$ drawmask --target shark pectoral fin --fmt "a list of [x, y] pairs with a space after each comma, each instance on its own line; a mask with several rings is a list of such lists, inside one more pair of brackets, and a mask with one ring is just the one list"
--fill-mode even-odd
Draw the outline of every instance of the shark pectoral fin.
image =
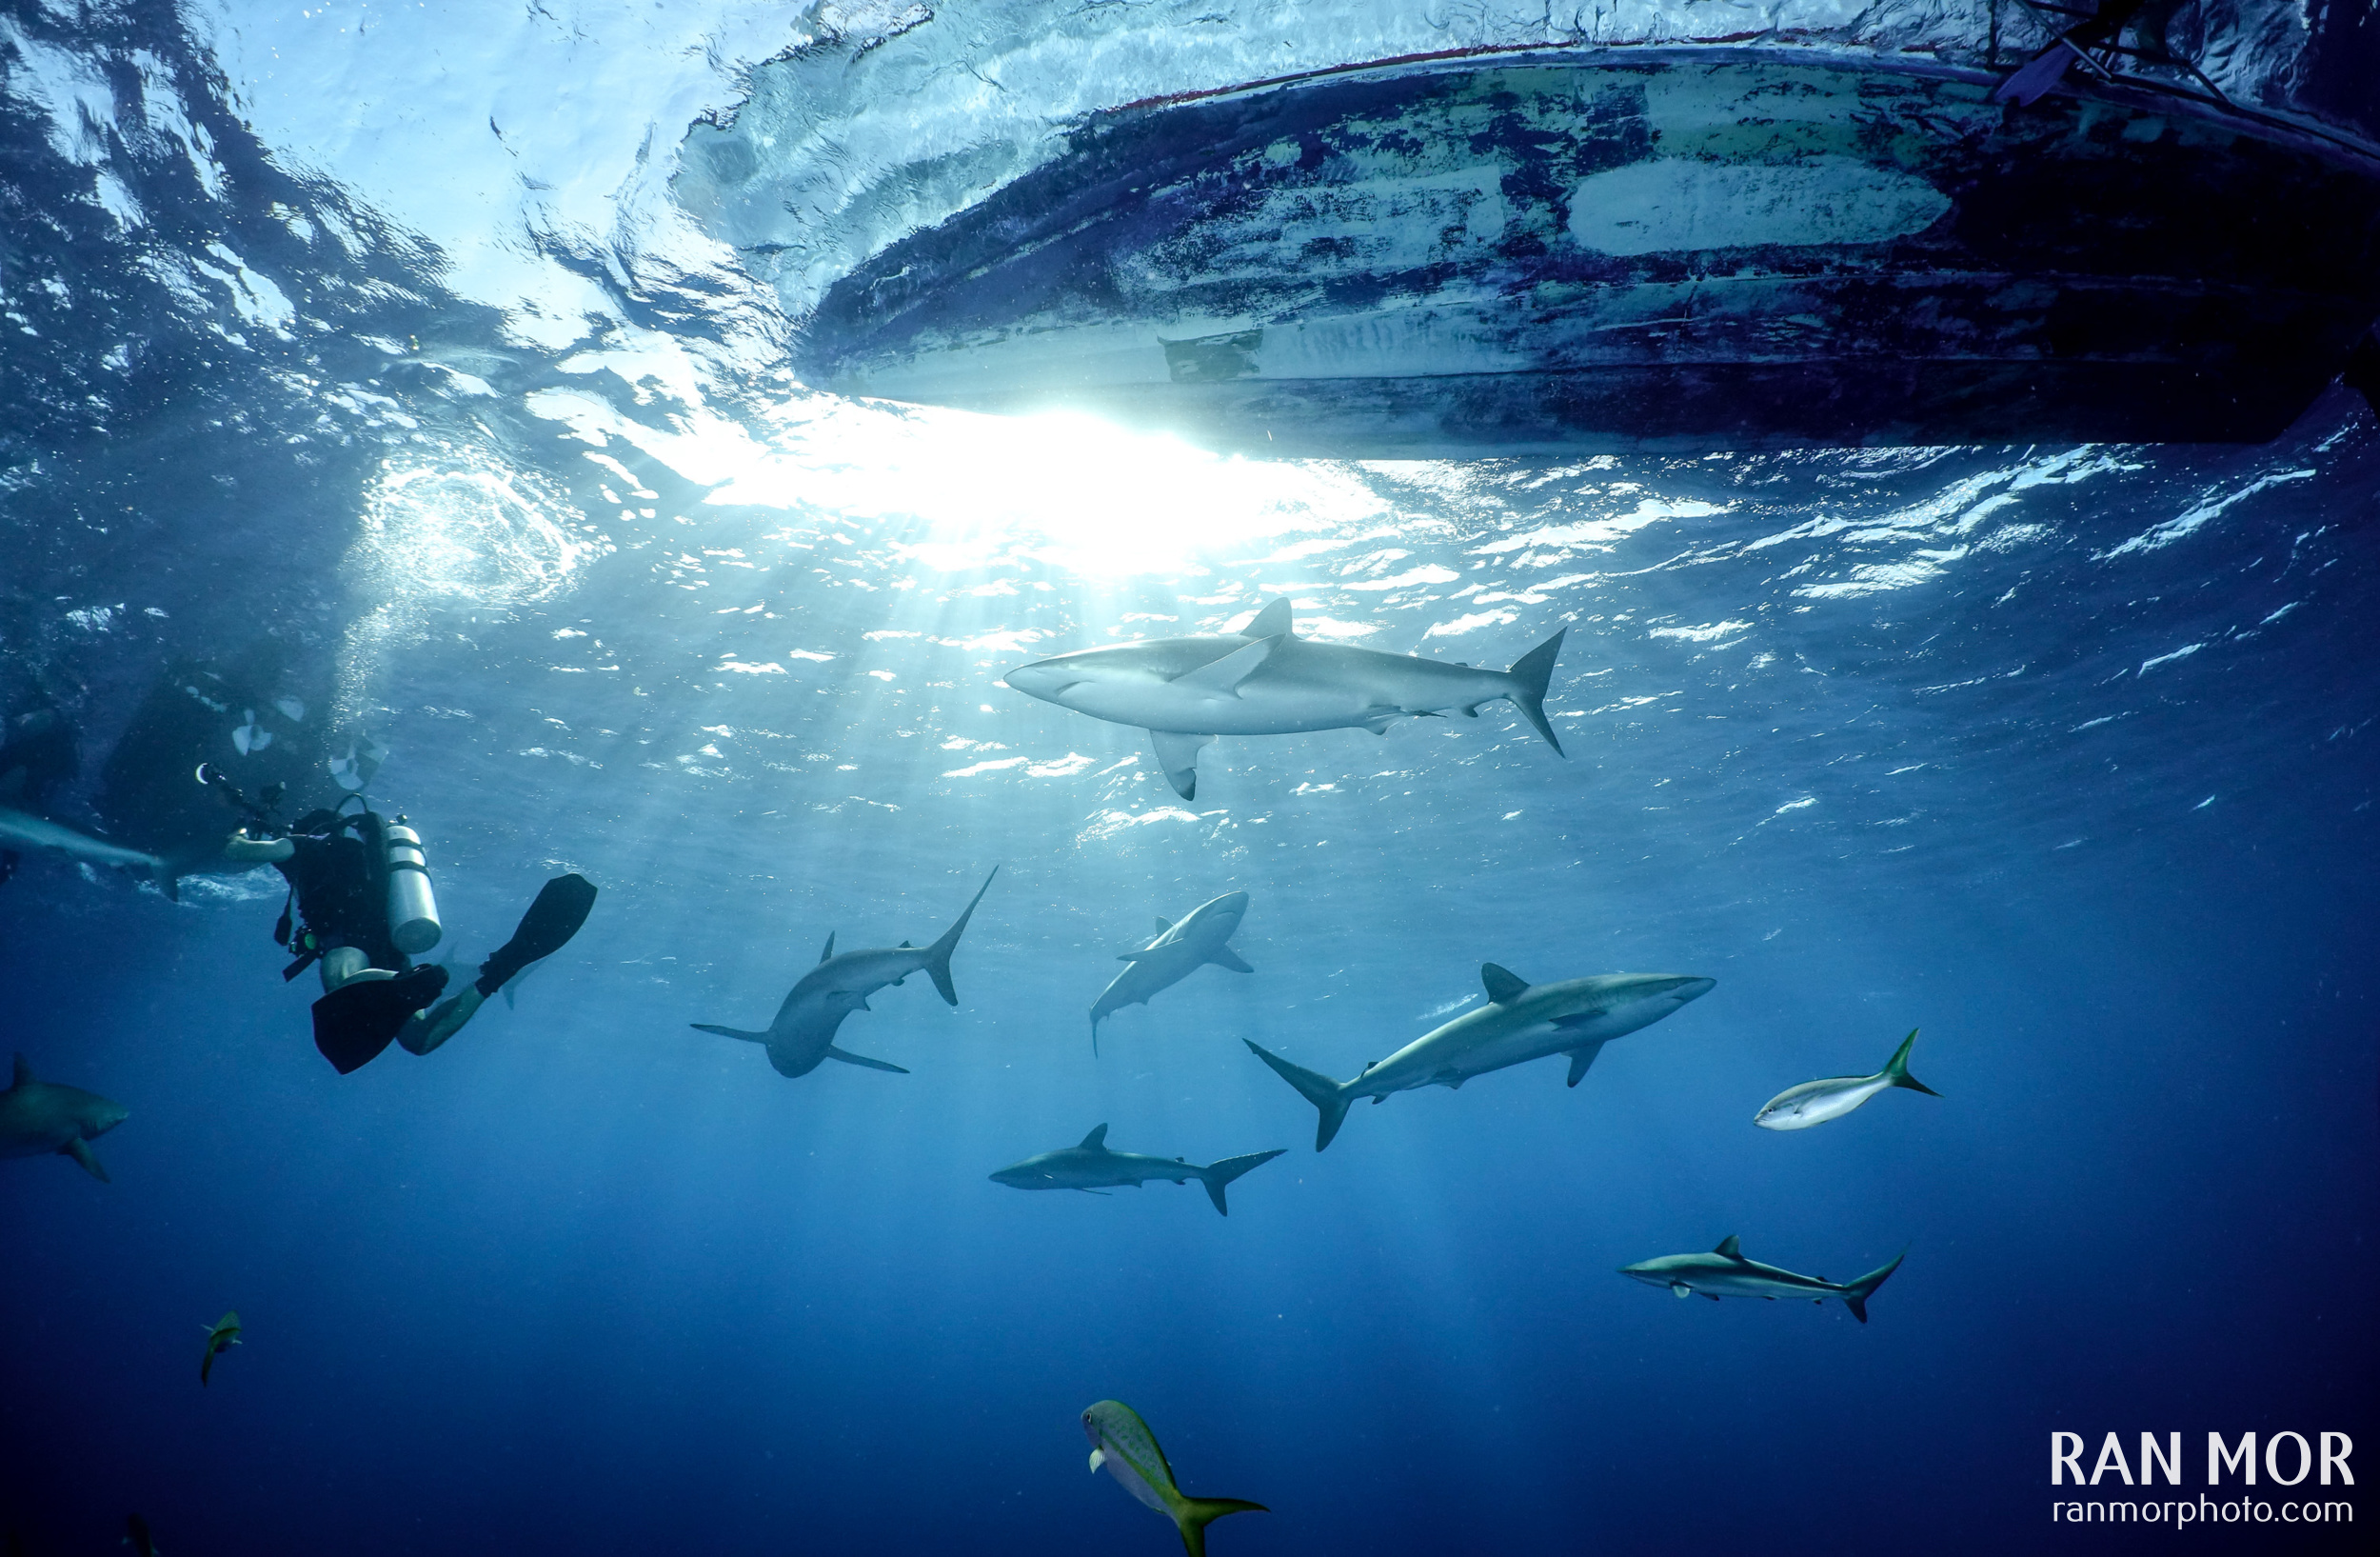
[[1240, 973], [1252, 973], [1256, 970], [1228, 947], [1220, 947], [1206, 959], [1216, 965]]
[[746, 1041], [766, 1044], [770, 1039], [770, 1033], [764, 1031], [749, 1031], [707, 1024], [688, 1024], [693, 1029]]
[[830, 1044], [825, 1050], [825, 1057], [864, 1068], [902, 1074], [910, 1074], [905, 1068], [884, 1061], [858, 1055], [842, 1049]]
[[1253, 641], [1198, 669], [1174, 678], [1171, 685], [1208, 697], [1237, 696], [1237, 689], [1246, 678], [1263, 666], [1283, 639], [1277, 635]]
[[1576, 1088], [1587, 1073], [1604, 1045], [1602, 1040], [1568, 1051], [1570, 1062], [1566, 1085], [1571, 1088]]
[[1151, 735], [1155, 752], [1169, 783], [1182, 799], [1188, 800], [1196, 798], [1196, 760], [1200, 749], [1215, 740], [1213, 735], [1151, 729]]
[[1720, 1257], [1732, 1260], [1740, 1260], [1739, 1242], [1737, 1235], [1728, 1235], [1713, 1251]]
[[104, 1183], [112, 1181], [86, 1141], [77, 1138], [59, 1148], [59, 1154], [69, 1156], [93, 1177]]

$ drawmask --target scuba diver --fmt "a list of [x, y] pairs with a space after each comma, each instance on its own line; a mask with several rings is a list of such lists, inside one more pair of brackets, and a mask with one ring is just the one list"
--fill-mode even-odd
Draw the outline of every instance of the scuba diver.
[[450, 1039], [488, 999], [529, 965], [563, 948], [585, 923], [598, 889], [575, 872], [546, 882], [511, 938], [482, 964], [475, 982], [433, 1008], [449, 979], [445, 967], [412, 965], [410, 957], [431, 949], [443, 936], [418, 834], [401, 817], [384, 818], [356, 793], [278, 828], [270, 819], [282, 787], [273, 786], [253, 805], [221, 773], [203, 764], [197, 776], [244, 811], [247, 820], [228, 839], [224, 854], [233, 861], [272, 864], [288, 881], [290, 892], [273, 937], [295, 956], [282, 975], [288, 981], [317, 963], [325, 993], [311, 1007], [316, 1047], [342, 1075], [362, 1068], [394, 1041], [414, 1054], [427, 1054]]

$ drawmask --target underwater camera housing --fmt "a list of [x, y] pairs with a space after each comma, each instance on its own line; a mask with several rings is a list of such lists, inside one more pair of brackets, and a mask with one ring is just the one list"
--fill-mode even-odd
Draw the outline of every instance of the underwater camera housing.
[[425, 953], [436, 946], [444, 934], [420, 837], [402, 815], [381, 828], [387, 899], [387, 915], [391, 940], [398, 949], [409, 956]]

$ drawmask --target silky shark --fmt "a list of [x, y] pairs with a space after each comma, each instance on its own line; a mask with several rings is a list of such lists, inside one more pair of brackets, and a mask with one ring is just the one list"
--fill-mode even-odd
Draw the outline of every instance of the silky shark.
[[1094, 1447], [1088, 1462], [1094, 1475], [1103, 1467], [1134, 1499], [1174, 1520], [1189, 1557], [1205, 1557], [1205, 1527], [1218, 1518], [1242, 1511], [1269, 1511], [1264, 1506], [1244, 1500], [1192, 1498], [1180, 1491], [1170, 1466], [1147, 1424], [1131, 1407], [1119, 1401], [1103, 1400], [1085, 1409], [1081, 1420]]
[[1100, 1022], [1127, 1005], [1143, 1003], [1208, 963], [1244, 974], [1254, 969], [1224, 943], [1238, 930], [1250, 901], [1245, 891], [1231, 891], [1200, 905], [1178, 923], [1157, 918], [1158, 936], [1142, 948], [1121, 954], [1119, 959], [1128, 965], [1095, 1001], [1090, 1016], [1095, 1055]]
[[1806, 1276], [1747, 1259], [1740, 1254], [1738, 1237], [1730, 1234], [1712, 1253], [1662, 1256], [1619, 1268], [1619, 1273], [1652, 1286], [1668, 1288], [1681, 1300], [1698, 1292], [1716, 1302], [1723, 1296], [1806, 1299], [1822, 1305], [1828, 1298], [1838, 1298], [1861, 1325], [1867, 1323], [1866, 1301], [1900, 1266], [1907, 1250], [1885, 1266], [1846, 1285], [1832, 1284], [1821, 1277]]
[[1480, 969], [1488, 1003], [1448, 1022], [1343, 1083], [1297, 1066], [1248, 1041], [1246, 1046], [1319, 1109], [1316, 1150], [1330, 1145], [1353, 1102], [1368, 1096], [1377, 1104], [1393, 1093], [1431, 1086], [1458, 1088], [1474, 1076], [1557, 1054], [1569, 1055], [1568, 1086], [1578, 1085], [1605, 1043], [1657, 1021], [1715, 988], [1715, 980], [1698, 976], [1640, 974], [1599, 975], [1533, 986], [1497, 965], [1485, 963]]
[[1901, 1088], [1936, 1097], [1940, 1095], [1910, 1075], [1906, 1064], [1918, 1030], [1914, 1028], [1882, 1070], [1870, 1076], [1819, 1079], [1795, 1086], [1773, 1098], [1755, 1114], [1755, 1125], [1774, 1130], [1795, 1130], [1827, 1122], [1849, 1113], [1884, 1089]]
[[700, 1023], [690, 1025], [698, 1030], [763, 1044], [776, 1071], [786, 1077], [802, 1077], [828, 1058], [865, 1068], [905, 1074], [906, 1068], [840, 1049], [833, 1041], [840, 1025], [853, 1011], [870, 1009], [866, 997], [886, 987], [902, 985], [909, 974], [924, 970], [948, 1005], [959, 1004], [949, 968], [950, 956], [997, 870], [997, 866], [956, 922], [935, 942], [922, 949], [903, 942], [900, 947], [836, 953], [831, 932], [817, 965], [792, 988], [766, 1031], [750, 1031]]
[[76, 859], [136, 870], [155, 881], [169, 898], [177, 897], [174, 869], [159, 855], [112, 844], [70, 827], [0, 806], [0, 846], [53, 850]]
[[242, 1324], [236, 1311], [228, 1311], [217, 1322], [207, 1328], [208, 1332], [200, 1370], [201, 1387], [208, 1386], [214, 1360], [232, 1346], [241, 1344]]
[[1075, 1147], [1040, 1153], [988, 1175], [995, 1182], [1022, 1189], [1068, 1189], [1088, 1190], [1125, 1186], [1137, 1188], [1153, 1179], [1181, 1185], [1195, 1177], [1203, 1184], [1220, 1215], [1229, 1215], [1224, 1188], [1240, 1176], [1283, 1153], [1279, 1149], [1228, 1158], [1201, 1168], [1186, 1161], [1112, 1150], [1105, 1146], [1106, 1124], [1095, 1128]]
[[22, 1053], [14, 1057], [12, 1086], [0, 1095], [0, 1155], [9, 1157], [54, 1154], [70, 1157], [93, 1177], [109, 1183], [109, 1175], [89, 1144], [124, 1121], [129, 1111], [116, 1102], [82, 1089], [37, 1081]]
[[1147, 728], [1165, 776], [1183, 799], [1195, 799], [1197, 752], [1219, 735], [1259, 735], [1359, 728], [1383, 735], [1394, 719], [1457, 711], [1475, 718], [1480, 704], [1510, 700], [1557, 754], [1562, 750], [1541, 706], [1566, 628], [1531, 651], [1506, 671], [1315, 642], [1295, 636], [1290, 600], [1270, 602], [1237, 634], [1151, 640], [1075, 651], [1007, 671], [1004, 684], [1030, 696], [1112, 722]]

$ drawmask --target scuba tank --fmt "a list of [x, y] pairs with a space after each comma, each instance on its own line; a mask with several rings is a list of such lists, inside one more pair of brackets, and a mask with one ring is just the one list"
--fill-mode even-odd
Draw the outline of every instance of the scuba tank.
[[387, 895], [387, 919], [391, 940], [399, 950], [411, 957], [430, 950], [441, 940], [443, 932], [419, 835], [401, 816], [381, 828]]

